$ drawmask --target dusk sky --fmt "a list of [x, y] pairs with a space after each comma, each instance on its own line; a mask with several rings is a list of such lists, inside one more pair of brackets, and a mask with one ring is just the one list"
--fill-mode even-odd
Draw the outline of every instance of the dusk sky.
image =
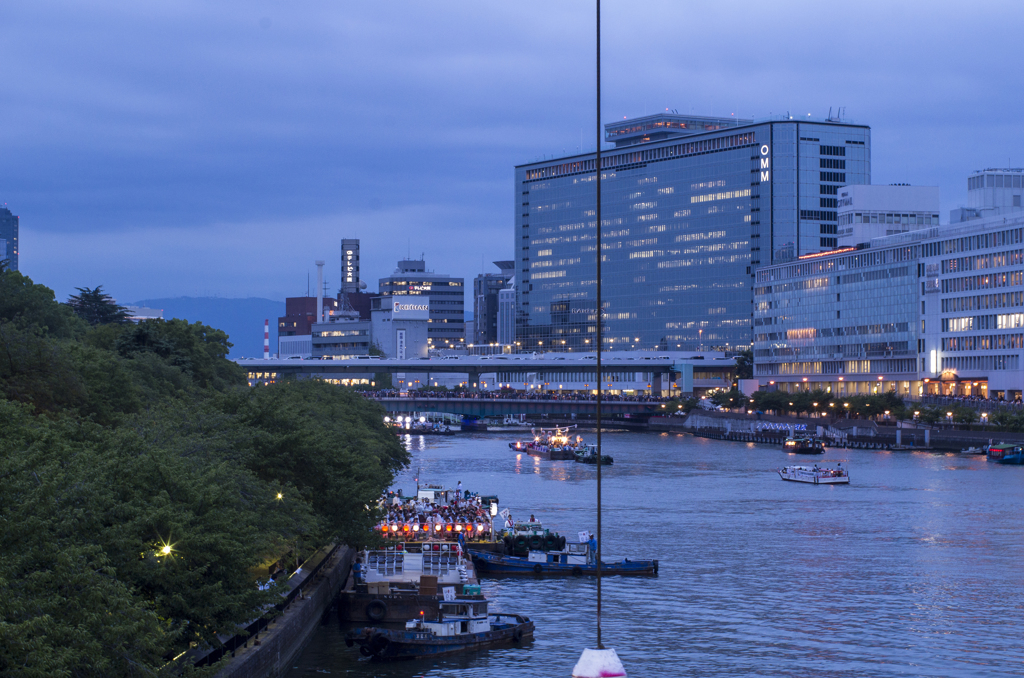
[[[303, 294], [315, 259], [325, 259], [332, 291], [339, 286], [339, 238], [362, 238], [362, 273], [371, 290], [409, 251], [437, 271], [471, 278], [496, 260], [513, 258], [513, 165], [557, 154], [594, 149], [594, 15], [592, 2], [400, 2], [85, 2], [8, 0], [0, 5], [0, 201], [21, 217], [21, 271], [65, 297], [77, 286], [102, 285], [120, 301], [177, 296], [265, 297], [274, 299]], [[776, 114], [821, 118], [843, 106], [846, 119], [872, 126], [873, 182], [940, 186], [943, 217], [966, 200], [966, 176], [975, 169], [1024, 165], [1020, 40], [1024, 27], [1020, 2], [613, 2], [604, 2], [604, 123], [672, 108], [684, 113], [760, 118]]]

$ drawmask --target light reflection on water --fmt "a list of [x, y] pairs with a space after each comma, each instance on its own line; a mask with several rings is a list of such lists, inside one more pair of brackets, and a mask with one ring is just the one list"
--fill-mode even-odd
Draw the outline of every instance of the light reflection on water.
[[[983, 457], [849, 450], [826, 454], [850, 467], [851, 486], [809, 486], [782, 482], [772, 469], [800, 459], [769, 446], [709, 440], [674, 434], [605, 434], [606, 452], [615, 456], [615, 466], [604, 468], [605, 559], [659, 558], [662, 572], [657, 578], [609, 578], [604, 581], [604, 642], [620, 652], [630, 676], [742, 676], [754, 674], [797, 676], [947, 676], [1024, 675], [1019, 629], [1024, 605], [1020, 572], [1024, 550], [1020, 513], [1024, 469], [987, 463]], [[442, 660], [374, 665], [346, 647], [335, 619], [321, 627], [288, 675], [292, 678], [326, 672], [356, 676], [568, 676], [583, 647], [594, 645], [594, 583], [592, 579], [547, 579], [483, 579], [483, 588], [496, 609], [527, 614], [537, 623], [536, 640], [527, 647], [499, 649]], [[416, 469], [422, 466], [421, 482], [463, 483], [468, 489], [497, 494], [514, 515], [534, 513], [549, 527], [569, 535], [594, 527], [594, 467], [565, 461], [540, 462], [506, 447], [513, 434], [477, 434], [446, 438], [408, 437], [414, 461], [396, 485], [412, 494]]]

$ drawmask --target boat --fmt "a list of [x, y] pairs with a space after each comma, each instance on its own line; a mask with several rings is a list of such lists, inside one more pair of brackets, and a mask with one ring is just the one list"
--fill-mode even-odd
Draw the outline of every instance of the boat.
[[783, 444], [783, 450], [790, 453], [807, 454], [824, 454], [825, 448], [821, 440], [810, 437], [792, 437], [785, 440]]
[[[469, 552], [478, 573], [488, 574], [570, 576], [597, 575], [597, 565], [596, 556], [590, 552], [589, 542], [567, 542], [562, 549], [545, 551], [529, 550], [525, 556], [502, 554], [469, 548]], [[625, 559], [619, 562], [601, 562], [601, 575], [658, 575], [659, 565], [658, 560], [635, 560]]]
[[[598, 457], [596, 445], [592, 444], [586, 444], [581, 450], [577, 450], [574, 454], [574, 459], [577, 463], [592, 464], [596, 465], [598, 461]], [[613, 457], [609, 455], [601, 455], [600, 458], [601, 465], [613, 465], [614, 461]]]
[[527, 427], [532, 427], [533, 423], [525, 421], [525, 415], [505, 415], [502, 424], [504, 426]]
[[395, 660], [448, 655], [466, 651], [519, 643], [532, 638], [535, 624], [527, 617], [515, 614], [487, 614], [488, 600], [458, 598], [441, 602], [436, 616], [423, 614], [406, 622], [404, 630], [368, 627], [351, 630], [344, 636], [347, 647], [359, 646], [360, 654], [379, 660]]
[[813, 484], [849, 484], [850, 480], [848, 470], [839, 465], [835, 468], [820, 467], [816, 465], [812, 467], [792, 465], [778, 470], [778, 474], [783, 480]]
[[995, 445], [990, 445], [987, 454], [987, 459], [993, 461], [1003, 464], [1012, 465], [1024, 465], [1024, 446], [1011, 444], [1002, 443]]
[[576, 436], [575, 440], [568, 434], [576, 425], [564, 427], [557, 427], [553, 429], [546, 429], [532, 430], [533, 440], [509, 442], [509, 447], [514, 451], [553, 460], [573, 460], [577, 451], [584, 449], [585, 447], [580, 436]]
[[408, 506], [410, 502], [422, 505], [448, 505], [459, 494], [466, 501], [486, 510], [486, 516], [460, 523], [438, 523], [427, 520], [427, 516], [419, 515], [411, 522], [382, 522], [378, 527], [381, 546], [367, 548], [357, 553], [355, 566], [338, 597], [338, 614], [343, 622], [400, 624], [421, 613], [436, 615], [445, 588], [462, 597], [480, 596], [475, 568], [459, 541], [483, 550], [504, 548], [503, 542], [495, 540], [491, 512], [498, 513], [498, 496], [468, 496], [438, 484], [425, 483], [417, 486], [416, 497], [406, 496], [399, 490], [387, 493], [382, 500], [382, 508]]
[[963, 454], [974, 455], [978, 455], [987, 454], [987, 450], [983, 447], [970, 446], [970, 447], [961, 450], [960, 453]]
[[[511, 529], [504, 529], [501, 543], [502, 547], [501, 552], [506, 555], [513, 555], [526, 556], [529, 551], [559, 551], [565, 548], [567, 541], [565, 537], [543, 527], [540, 522], [516, 522]], [[479, 548], [479, 544], [473, 544], [474, 550], [485, 550]], [[493, 551], [495, 549], [485, 549]]]

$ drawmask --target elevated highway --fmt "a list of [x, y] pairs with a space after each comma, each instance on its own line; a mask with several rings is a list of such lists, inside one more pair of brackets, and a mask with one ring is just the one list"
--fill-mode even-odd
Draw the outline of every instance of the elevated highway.
[[[509, 383], [514, 388], [543, 388], [547, 390], [563, 390], [554, 386], [560, 382], [566, 383], [565, 391], [596, 389], [596, 357], [592, 354], [573, 354], [554, 353], [542, 355], [461, 356], [441, 358], [387, 359], [365, 356], [342, 360], [300, 359], [241, 359], [236, 361], [247, 370], [250, 384], [271, 382], [290, 377], [334, 380], [371, 377], [380, 373], [428, 375], [423, 384], [429, 384], [429, 375], [466, 375], [466, 383], [473, 390], [480, 389], [482, 375], [492, 375], [487, 386], [494, 388], [499, 383]], [[691, 394], [695, 386], [706, 388], [729, 387], [735, 368], [735, 359], [716, 354], [637, 354], [641, 352], [608, 352], [602, 356], [603, 381], [643, 382], [642, 390], [657, 393], [669, 390]]]

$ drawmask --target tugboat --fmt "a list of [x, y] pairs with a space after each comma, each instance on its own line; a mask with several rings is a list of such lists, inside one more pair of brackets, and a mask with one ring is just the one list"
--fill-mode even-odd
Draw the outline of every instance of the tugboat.
[[850, 480], [848, 470], [842, 468], [841, 463], [834, 469], [815, 466], [813, 468], [804, 466], [788, 466], [778, 470], [780, 476], [783, 480], [813, 484], [849, 484]]
[[[577, 463], [592, 464], [596, 465], [598, 458], [596, 447], [594, 444], [588, 444], [574, 453], [574, 459]], [[600, 460], [602, 465], [613, 465], [615, 459], [610, 455], [601, 455]]]
[[783, 444], [783, 449], [785, 452], [802, 454], [825, 454], [825, 448], [821, 440], [810, 437], [795, 437], [786, 439]]
[[[499, 554], [470, 548], [469, 552], [478, 573], [489, 574], [573, 576], [596, 575], [597, 571], [596, 555], [591, 550], [589, 541], [567, 542], [560, 550], [529, 550], [525, 556]], [[625, 559], [620, 562], [608, 563], [601, 561], [601, 575], [657, 575], [659, 568], [658, 560], [633, 560]]]
[[521, 642], [534, 636], [534, 623], [527, 617], [514, 614], [488, 614], [486, 599], [457, 599], [442, 601], [436, 620], [429, 621], [422, 616], [407, 622], [403, 630], [369, 627], [352, 630], [345, 635], [346, 646], [351, 647], [358, 644], [361, 655], [380, 660], [392, 660], [431, 657]]

